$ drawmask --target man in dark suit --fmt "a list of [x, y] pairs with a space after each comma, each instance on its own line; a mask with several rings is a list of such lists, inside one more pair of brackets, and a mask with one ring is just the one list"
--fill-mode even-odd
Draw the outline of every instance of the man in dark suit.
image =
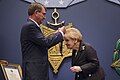
[[21, 38], [20, 36], [21, 46], [22, 54], [23, 70], [23, 80], [49, 80], [48, 71], [49, 68], [47, 67], [49, 66], [48, 63], [48, 49], [63, 40], [64, 31], [65, 31], [64, 27], [59, 28], [52, 36], [45, 37], [42, 32], [39, 25], [43, 23], [42, 22], [45, 18], [46, 10], [45, 6], [39, 3], [34, 3], [30, 4], [30, 5], [28, 9], [28, 14], [29, 16], [28, 21], [27, 23], [23, 25], [21, 32]]
[[105, 80], [105, 77], [103, 69], [101, 68], [99, 62], [96, 51], [92, 46], [83, 42], [83, 40], [82, 35], [78, 29], [74, 28], [70, 28], [66, 29], [66, 31], [64, 37], [66, 44], [66, 45], [68, 49], [72, 49], [73, 50], [72, 55], [72, 67], [70, 67], [70, 70], [75, 73], [76, 73], [75, 76], [75, 80]]

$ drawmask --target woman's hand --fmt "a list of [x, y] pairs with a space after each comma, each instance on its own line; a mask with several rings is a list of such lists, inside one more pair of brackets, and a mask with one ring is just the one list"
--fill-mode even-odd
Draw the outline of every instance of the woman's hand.
[[82, 70], [80, 66], [72, 66], [74, 67], [70, 67], [70, 70], [73, 72], [81, 72]]

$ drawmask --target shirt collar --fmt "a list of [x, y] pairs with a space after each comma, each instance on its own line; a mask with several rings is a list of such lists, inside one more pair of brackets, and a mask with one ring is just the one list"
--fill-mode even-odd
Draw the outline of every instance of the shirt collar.
[[39, 25], [36, 21], [31, 18], [28, 18], [32, 21], [39, 27]]

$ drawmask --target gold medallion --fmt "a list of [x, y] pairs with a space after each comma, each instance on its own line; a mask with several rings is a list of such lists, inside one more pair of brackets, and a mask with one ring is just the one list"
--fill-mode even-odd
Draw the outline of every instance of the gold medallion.
[[[62, 53], [60, 49], [61, 43], [61, 42], [56, 45], [52, 47], [48, 50], [48, 59], [53, 69], [53, 71], [55, 74], [59, 72], [58, 71], [60, 65], [64, 59], [65, 58], [71, 56], [72, 54], [70, 49], [67, 49], [67, 48], [64, 41], [63, 40], [62, 47]], [[42, 30], [44, 35], [47, 36], [55, 32], [56, 31], [43, 25], [39, 25], [42, 27], [40, 27]], [[65, 27], [67, 28], [72, 27], [72, 23], [70, 23], [66, 26]]]

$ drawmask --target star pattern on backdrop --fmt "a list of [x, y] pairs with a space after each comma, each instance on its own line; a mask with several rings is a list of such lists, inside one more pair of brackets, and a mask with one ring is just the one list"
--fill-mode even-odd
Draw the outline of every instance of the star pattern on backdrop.
[[107, 0], [109, 1], [120, 5], [120, 0]]
[[36, 2], [44, 4], [47, 8], [66, 8], [77, 3], [79, 3], [84, 1], [86, 0], [23, 0], [31, 3]]

